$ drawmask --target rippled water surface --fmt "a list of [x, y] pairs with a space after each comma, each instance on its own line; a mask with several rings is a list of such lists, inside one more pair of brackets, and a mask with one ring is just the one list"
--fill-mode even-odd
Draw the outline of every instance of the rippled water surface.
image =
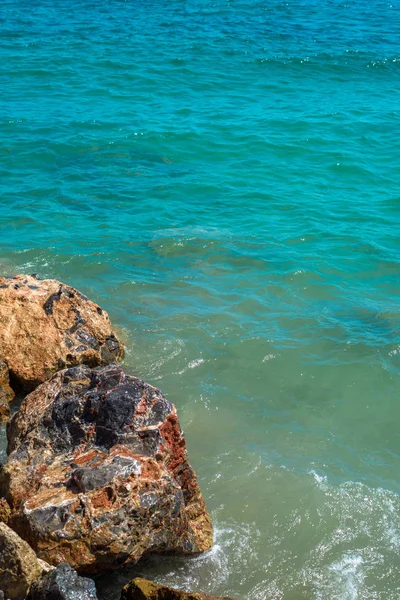
[[[324, 0], [130, 0], [72, 0], [2, 0], [0, 7], [0, 261], [2, 273], [34, 272], [75, 285], [106, 308], [128, 346], [126, 369], [158, 386], [177, 405], [191, 456], [215, 524], [216, 542], [212, 552], [194, 559], [152, 557], [140, 562], [135, 571], [163, 582], [248, 600], [285, 599], [396, 599], [400, 597], [400, 433], [400, 321], [399, 298], [400, 202], [400, 56], [399, 52], [400, 8], [398, 1]], [[116, 581], [108, 576], [98, 583], [104, 598], [118, 599], [117, 587], [133, 573], [122, 573]]]

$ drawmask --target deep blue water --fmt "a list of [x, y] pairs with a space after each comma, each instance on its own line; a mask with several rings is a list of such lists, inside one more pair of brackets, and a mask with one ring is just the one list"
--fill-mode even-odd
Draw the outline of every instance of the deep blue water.
[[[0, 264], [4, 273], [33, 272], [63, 280], [83, 290], [106, 308], [129, 348], [125, 369], [159, 386], [177, 405], [195, 467], [216, 527], [216, 544], [212, 553], [194, 560], [149, 559], [138, 567], [140, 572], [172, 584], [250, 600], [286, 599], [399, 599], [400, 481], [399, 469], [400, 367], [399, 251], [400, 247], [400, 5], [398, 1], [158, 0], [118, 1], [3, 0], [0, 6]], [[105, 578], [104, 589], [117, 598], [115, 580]]]

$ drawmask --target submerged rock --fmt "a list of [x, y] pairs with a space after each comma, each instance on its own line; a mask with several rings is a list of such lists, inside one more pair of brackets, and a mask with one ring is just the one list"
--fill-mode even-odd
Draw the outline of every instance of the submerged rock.
[[39, 556], [54, 565], [65, 562], [79, 570], [93, 573], [117, 567], [128, 561], [136, 561], [146, 552], [163, 552], [196, 553], [209, 549], [212, 543], [212, 526], [195, 474], [187, 459], [185, 439], [179, 425], [175, 407], [155, 388], [134, 377], [126, 375], [121, 368], [114, 366], [93, 369], [81, 366], [60, 372], [25, 398], [18, 413], [12, 419], [8, 430], [9, 456], [0, 475], [0, 490], [9, 502], [12, 512], [10, 524], [35, 549]]
[[5, 524], [0, 522], [0, 589], [4, 594], [5, 598], [12, 600], [20, 600], [24, 599], [33, 581], [40, 577], [45, 567], [42, 561], [38, 560], [37, 556], [30, 546]]
[[[123, 357], [123, 347], [113, 333], [107, 313], [81, 293], [71, 287], [54, 280], [39, 280], [34, 276], [19, 275], [12, 278], [0, 277], [0, 359], [7, 364], [12, 381], [16, 385], [28, 391], [33, 389], [61, 369], [82, 364], [86, 364], [92, 367], [113, 363]], [[7, 375], [0, 363], [0, 396], [11, 392], [7, 388]]]
[[151, 581], [141, 578], [135, 578], [122, 589], [121, 600], [231, 600], [228, 598], [217, 598], [217, 597], [202, 593], [193, 593], [180, 590], [157, 584]]
[[68, 564], [63, 563], [45, 575], [38, 581], [32, 584], [27, 600], [97, 600], [96, 588], [93, 580], [79, 576], [75, 570], [71, 568]]
[[0, 422], [8, 418], [10, 413], [9, 408], [9, 403], [14, 399], [15, 395], [13, 391], [10, 386], [8, 365], [4, 361], [0, 359]]

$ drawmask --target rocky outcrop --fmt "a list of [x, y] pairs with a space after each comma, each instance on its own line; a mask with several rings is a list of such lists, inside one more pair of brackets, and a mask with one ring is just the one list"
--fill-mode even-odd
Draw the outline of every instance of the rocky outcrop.
[[157, 584], [151, 581], [141, 578], [135, 578], [122, 589], [121, 600], [231, 600], [228, 598], [217, 598], [217, 597], [202, 593], [193, 593], [180, 590]]
[[[13, 391], [10, 386], [8, 365], [4, 361], [0, 359], [0, 422], [8, 418], [9, 414], [9, 403], [13, 400], [15, 395]], [[0, 354], [1, 352], [1, 345], [0, 347]]]
[[4, 594], [5, 598], [12, 600], [20, 600], [24, 599], [33, 581], [39, 578], [46, 567], [37, 557], [35, 553], [25, 541], [24, 541], [4, 523], [0, 523], [0, 589]]
[[79, 576], [68, 564], [63, 563], [56, 568], [46, 574], [38, 581], [32, 584], [27, 600], [97, 600], [96, 588], [93, 580]]
[[123, 358], [123, 347], [113, 333], [107, 313], [81, 293], [71, 287], [54, 280], [39, 280], [34, 276], [19, 275], [12, 278], [0, 277], [0, 358], [6, 365], [0, 363], [0, 402], [3, 396], [3, 406], [10, 395], [5, 368], [9, 369], [12, 385], [30, 391], [61, 369], [83, 364], [93, 367], [110, 364]]
[[35, 550], [39, 556], [54, 565], [64, 562], [83, 572], [93, 573], [117, 567], [129, 561], [135, 562], [146, 552], [160, 552], [197, 553], [208, 549], [212, 543], [212, 527], [198, 484], [196, 476], [187, 459], [185, 439], [179, 425], [175, 407], [155, 388], [134, 377], [126, 375], [120, 367], [112, 366], [94, 369], [84, 366], [62, 370], [25, 398], [18, 413], [12, 419], [8, 428], [9, 456], [0, 475], [0, 492], [8, 499], [12, 512], [9, 523]]

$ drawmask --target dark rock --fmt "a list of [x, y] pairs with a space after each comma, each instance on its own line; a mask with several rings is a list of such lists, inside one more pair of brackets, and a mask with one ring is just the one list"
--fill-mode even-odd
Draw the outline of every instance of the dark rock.
[[38, 581], [32, 584], [27, 600], [97, 600], [96, 588], [93, 580], [79, 576], [75, 570], [71, 568], [68, 564], [62, 563], [56, 568], [46, 574]]
[[126, 375], [121, 368], [114, 366], [92, 369], [80, 366], [61, 371], [25, 398], [18, 413], [11, 420], [8, 430], [8, 457], [0, 474], [0, 491], [8, 500], [12, 513], [9, 523], [29, 543], [39, 556], [55, 566], [64, 561], [81, 571], [93, 573], [117, 567], [126, 562], [136, 562], [146, 551], [161, 552], [197, 553], [208, 549], [212, 543], [212, 528], [196, 476], [187, 459], [185, 439], [179, 425], [175, 407], [155, 388], [134, 377]]
[[140, 474], [141, 470], [140, 463], [132, 457], [117, 456], [109, 465], [100, 467], [79, 468], [72, 472], [72, 479], [80, 491], [84, 492], [88, 492], [111, 483], [116, 476], [126, 477], [133, 473]]

